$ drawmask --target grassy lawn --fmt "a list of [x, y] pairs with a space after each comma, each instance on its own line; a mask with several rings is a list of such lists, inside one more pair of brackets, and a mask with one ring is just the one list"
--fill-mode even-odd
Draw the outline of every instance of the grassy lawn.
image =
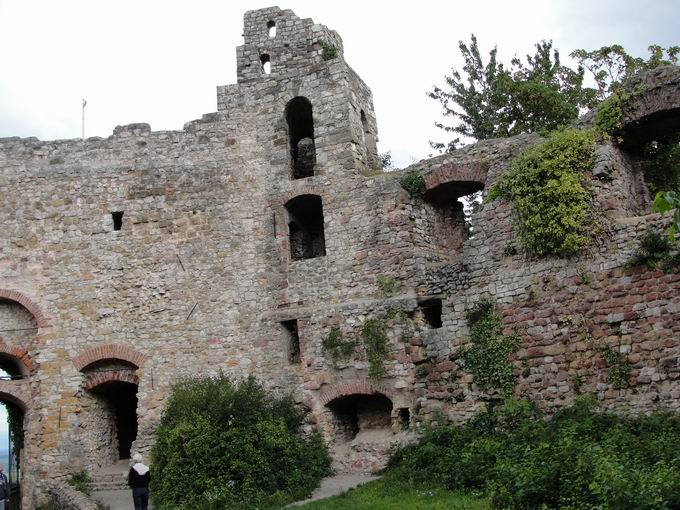
[[310, 503], [296, 508], [307, 510], [443, 510], [489, 510], [491, 507], [488, 500], [442, 490], [422, 490], [400, 485], [396, 482], [389, 480], [381, 479], [361, 486], [342, 495]]

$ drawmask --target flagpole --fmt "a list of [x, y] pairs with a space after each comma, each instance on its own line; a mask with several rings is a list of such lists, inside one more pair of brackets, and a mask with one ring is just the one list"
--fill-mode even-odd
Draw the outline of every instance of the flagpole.
[[85, 108], [88, 102], [84, 99], [82, 99], [82, 140], [84, 143], [85, 135]]

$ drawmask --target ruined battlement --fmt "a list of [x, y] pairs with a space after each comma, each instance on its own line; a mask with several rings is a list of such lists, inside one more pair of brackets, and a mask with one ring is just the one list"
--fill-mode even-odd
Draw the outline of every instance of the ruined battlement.
[[[30, 508], [47, 490], [44, 480], [82, 469], [94, 474], [134, 451], [148, 451], [172, 384], [186, 376], [223, 373], [236, 378], [254, 375], [271, 388], [292, 391], [331, 444], [339, 471], [374, 471], [384, 464], [391, 445], [408, 439], [413, 430], [439, 413], [454, 421], [468, 420], [491, 396], [479, 390], [456, 353], [471, 340], [464, 311], [484, 295], [498, 303], [505, 327], [519, 331], [522, 345], [511, 361], [518, 376], [517, 395], [526, 395], [547, 411], [570, 403], [578, 390], [595, 394], [605, 407], [630, 412], [680, 408], [680, 274], [623, 267], [649, 226], [664, 228], [668, 220], [650, 212], [650, 195], [632, 148], [608, 141], [598, 144], [596, 165], [590, 173], [596, 205], [609, 220], [607, 232], [589, 252], [570, 259], [533, 259], [515, 248], [509, 203], [487, 201], [470, 217], [474, 235], [470, 236], [461, 200], [475, 191], [486, 194], [522, 150], [542, 140], [537, 134], [483, 141], [390, 173], [377, 172], [377, 127], [370, 90], [344, 60], [341, 38], [333, 30], [275, 7], [245, 13], [244, 44], [237, 49], [238, 83], [217, 87], [217, 110], [187, 124], [179, 131], [152, 131], [147, 123], [117, 127], [109, 138], [42, 141], [32, 138], [0, 138], [0, 367], [18, 378], [0, 383], [0, 397], [24, 412], [25, 447], [21, 458], [25, 505]], [[666, 68], [645, 79], [621, 130], [627, 140], [654, 129], [678, 129], [677, 68]], [[601, 347], [614, 347], [631, 365], [631, 383], [626, 389], [612, 386]], [[368, 320], [379, 320], [388, 352], [379, 368], [371, 364], [361, 330]], [[424, 177], [423, 199], [412, 198], [400, 185], [399, 178], [415, 170]], [[329, 340], [357, 340], [351, 354], [334, 357]]]

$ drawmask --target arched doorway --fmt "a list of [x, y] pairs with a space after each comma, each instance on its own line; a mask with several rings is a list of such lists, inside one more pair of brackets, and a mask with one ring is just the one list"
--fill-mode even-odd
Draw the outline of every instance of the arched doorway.
[[[21, 484], [22, 462], [25, 440], [24, 426], [25, 408], [12, 397], [0, 392], [0, 429], [0, 463], [3, 467], [3, 472], [7, 476], [11, 493], [10, 502], [6, 510], [21, 509]], [[0, 377], [3, 381], [7, 376], [4, 371], [0, 371]]]
[[103, 443], [107, 448], [107, 457], [114, 462], [131, 458], [132, 445], [137, 436], [137, 384], [116, 380], [112, 380], [100, 384], [89, 390], [97, 403], [105, 418], [102, 427], [104, 434], [101, 438]]
[[85, 377], [83, 401], [84, 419], [83, 425], [91, 432], [90, 458], [95, 467], [100, 467], [114, 464], [131, 457], [133, 444], [137, 437], [138, 422], [137, 417], [137, 402], [138, 379], [135, 373], [137, 367], [128, 362], [118, 359], [105, 359], [89, 365], [83, 370]]
[[138, 431], [137, 398], [139, 379], [137, 371], [144, 363], [146, 357], [130, 346], [122, 344], [98, 344], [84, 350], [74, 359], [74, 363], [84, 376], [80, 401], [82, 410], [79, 424], [87, 431], [83, 444], [92, 472], [101, 472], [109, 467], [125, 467], [132, 454]]

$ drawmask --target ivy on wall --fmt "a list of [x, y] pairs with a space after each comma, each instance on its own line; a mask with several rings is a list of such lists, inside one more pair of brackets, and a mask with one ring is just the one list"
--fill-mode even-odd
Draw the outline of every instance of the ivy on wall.
[[376, 317], [365, 320], [358, 331], [344, 336], [338, 327], [333, 327], [326, 338], [322, 342], [322, 349], [335, 368], [338, 362], [349, 359], [357, 352], [357, 347], [362, 343], [369, 366], [369, 378], [379, 379], [388, 376], [385, 364], [389, 357], [391, 351], [387, 331], [389, 321], [396, 321], [402, 328], [406, 328], [405, 335], [412, 330], [406, 311], [397, 309], [390, 309], [385, 313]]
[[609, 368], [607, 382], [611, 384], [614, 389], [623, 389], [629, 387], [632, 371], [632, 367], [627, 358], [623, 357], [611, 347], [606, 347], [601, 350], [603, 358]]
[[354, 351], [357, 344], [356, 340], [353, 337], [345, 338], [340, 330], [336, 327], [332, 327], [327, 337], [322, 342], [322, 349], [331, 360], [332, 364], [335, 366], [340, 361], [348, 359]]
[[491, 300], [483, 299], [476, 303], [465, 313], [471, 336], [471, 345], [460, 349], [458, 355], [466, 370], [472, 374], [474, 382], [482, 391], [498, 390], [505, 398], [512, 395], [516, 382], [516, 377], [513, 372], [513, 367], [509, 360], [509, 356], [519, 348], [520, 338], [516, 335], [503, 335], [502, 317]]
[[513, 223], [519, 239], [528, 252], [539, 257], [552, 256], [569, 256], [575, 254], [588, 244], [590, 227], [592, 227], [591, 194], [584, 185], [584, 173], [595, 165], [596, 134], [594, 130], [581, 130], [569, 129], [553, 133], [545, 142], [527, 149], [511, 162], [509, 171], [490, 189], [487, 200], [503, 198], [511, 201], [514, 215]]

